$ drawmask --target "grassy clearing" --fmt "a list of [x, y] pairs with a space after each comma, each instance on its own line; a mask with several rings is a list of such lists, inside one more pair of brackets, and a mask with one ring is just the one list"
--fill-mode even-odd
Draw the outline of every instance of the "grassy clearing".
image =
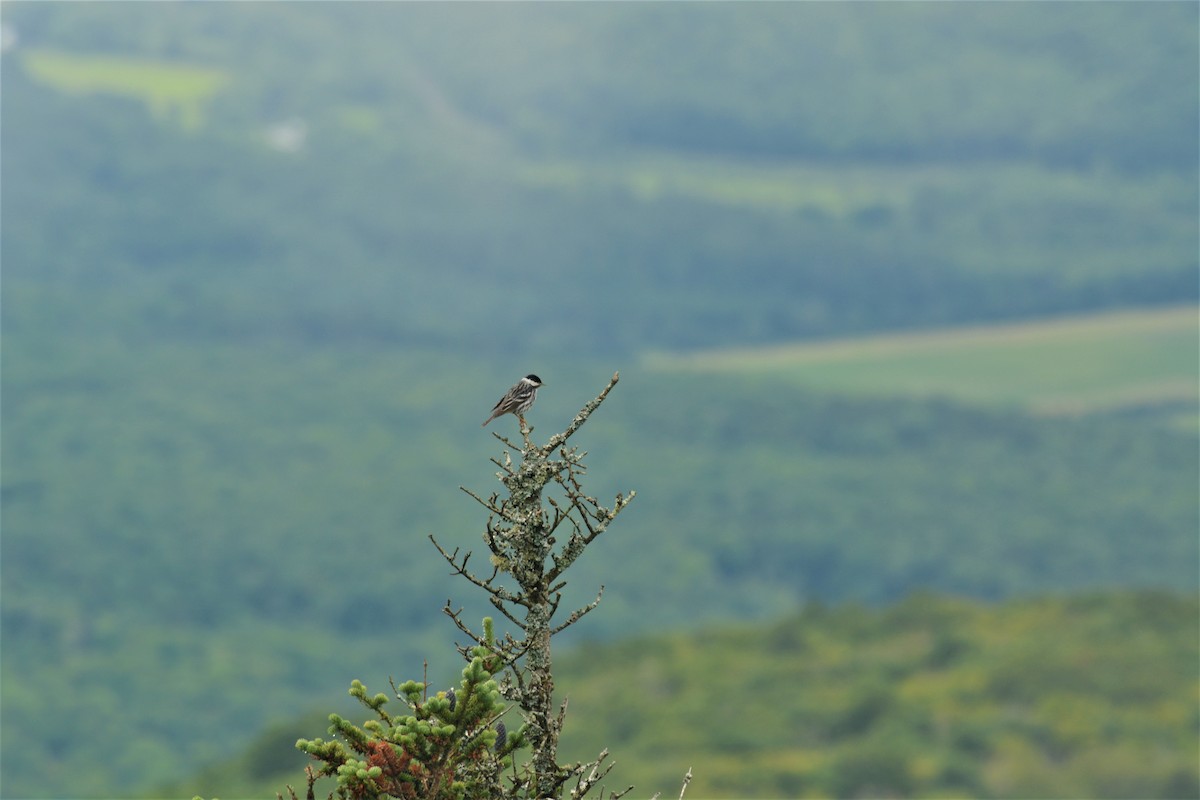
[[542, 162], [523, 166], [520, 178], [531, 185], [575, 188], [584, 185], [623, 189], [640, 200], [652, 201], [667, 197], [679, 197], [759, 210], [792, 212], [810, 209], [840, 217], [873, 207], [904, 207], [909, 201], [910, 183], [921, 178], [928, 179], [930, 171], [899, 168], [833, 168], [803, 163], [778, 163], [758, 164], [709, 158], [699, 159], [660, 153], [653, 157], [633, 157], [627, 160], [597, 164], [574, 162]]
[[682, 355], [653, 354], [646, 359], [647, 366], [658, 369], [765, 374], [790, 379], [811, 388], [864, 393], [945, 396], [976, 402], [1019, 405], [1038, 413], [1073, 414], [1175, 404], [1196, 404], [1200, 399], [1200, 368], [1199, 309], [1192, 306], [1075, 316], [1008, 325], [979, 326], [748, 349], [711, 351]]
[[[906, 165], [823, 163], [798, 160], [752, 160], [683, 155], [669, 152], [649, 152], [599, 160], [513, 160], [516, 179], [528, 185], [575, 190], [585, 186], [621, 190], [641, 201], [680, 198], [775, 213], [817, 213], [840, 219], [864, 213], [915, 215], [927, 230], [931, 208], [942, 209], [948, 203], [952, 209], [987, 205], [993, 218], [1044, 202], [1055, 208], [1056, 221], [1081, 209], [1089, 215], [1114, 208], [1123, 214], [1168, 201], [1184, 209], [1194, 205], [1194, 182], [1163, 175], [1137, 177], [1105, 171], [1050, 170], [1036, 165], [1007, 162], [943, 165], [920, 163]], [[1195, 226], [1191, 215], [1178, 215], [1191, 232]]]
[[227, 83], [229, 76], [225, 70], [160, 60], [103, 55], [79, 55], [44, 49], [32, 49], [23, 52], [22, 61], [29, 74], [39, 81], [62, 91], [73, 93], [106, 93], [132, 97], [145, 103], [156, 117], [163, 119], [177, 119], [185, 128], [194, 128], [203, 122], [203, 105]]
[[930, 186], [953, 185], [962, 178], [948, 170], [927, 167], [846, 166], [831, 167], [814, 163], [781, 161], [755, 162], [707, 157], [696, 158], [664, 152], [599, 162], [547, 161], [520, 164], [518, 178], [529, 185], [575, 189], [585, 186], [622, 190], [641, 201], [654, 201], [666, 198], [682, 198], [771, 212], [815, 212], [841, 218], [870, 209], [908, 210], [915, 192]]

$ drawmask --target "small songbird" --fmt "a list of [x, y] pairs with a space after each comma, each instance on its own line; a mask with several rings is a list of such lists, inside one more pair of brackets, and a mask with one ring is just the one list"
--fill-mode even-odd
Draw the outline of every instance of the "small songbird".
[[537, 389], [542, 385], [541, 379], [533, 374], [529, 374], [516, 383], [496, 404], [489, 418], [481, 425], [485, 426], [494, 419], [507, 413], [511, 413], [517, 416], [522, 426], [526, 426], [523, 414], [531, 408], [536, 398]]

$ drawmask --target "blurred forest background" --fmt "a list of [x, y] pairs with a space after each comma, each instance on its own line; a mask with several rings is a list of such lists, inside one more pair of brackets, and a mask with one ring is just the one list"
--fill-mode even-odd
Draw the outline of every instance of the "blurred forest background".
[[1198, 729], [1198, 132], [1198, 6], [1194, 3], [232, 4], [4, 2], [2, 69], [3, 432], [0, 693], [3, 797], [268, 796], [301, 778], [296, 736], [324, 735], [318, 711], [342, 706], [349, 681], [419, 678], [425, 658], [436, 686], [457, 676], [453, 629], [439, 610], [449, 596], [478, 618], [491, 609], [453, 580], [426, 538], [478, 550], [484, 518], [458, 485], [491, 492], [497, 442], [478, 426], [504, 388], [529, 371], [547, 382], [530, 419], [541, 437], [555, 431], [620, 368], [623, 382], [582, 434], [596, 496], [637, 489], [638, 501], [581, 563], [572, 588], [584, 603], [605, 583], [605, 600], [569, 641], [558, 686], [572, 700], [565, 743], [582, 757], [609, 746], [617, 762], [611, 785], [672, 793], [689, 765], [697, 774], [688, 796], [1196, 797]]

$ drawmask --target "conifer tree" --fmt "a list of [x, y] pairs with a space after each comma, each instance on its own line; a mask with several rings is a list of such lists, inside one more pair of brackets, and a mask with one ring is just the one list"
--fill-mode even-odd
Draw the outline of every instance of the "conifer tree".
[[[480, 629], [473, 629], [449, 600], [443, 610], [472, 642], [458, 649], [468, 662], [458, 686], [430, 695], [428, 685], [412, 681], [392, 686], [394, 696], [407, 706], [407, 713], [393, 715], [384, 708], [392, 698], [382, 693], [371, 696], [358, 680], [349, 691], [377, 716], [359, 727], [335, 714], [330, 716], [332, 741], [299, 739], [296, 746], [323, 764], [318, 769], [308, 768], [308, 798], [312, 798], [317, 777], [336, 776], [339, 798], [407, 798], [437, 800], [476, 798], [546, 799], [567, 796], [577, 800], [596, 788], [611, 767], [606, 749], [588, 763], [559, 764], [557, 748], [566, 713], [566, 702], [554, 707], [551, 639], [599, 605], [603, 585], [593, 601], [561, 618], [558, 613], [566, 581], [563, 574], [628, 505], [635, 493], [619, 494], [608, 507], [583, 490], [584, 455], [568, 442], [603, 402], [620, 378], [615, 373], [607, 386], [578, 412], [567, 428], [540, 445], [531, 440], [532, 429], [521, 419], [519, 445], [499, 433], [492, 433], [507, 449], [495, 460], [502, 489], [484, 496], [464, 487], [459, 487], [489, 512], [483, 539], [490, 553], [489, 572], [477, 572], [469, 564], [472, 552], [448, 551], [433, 537], [429, 538], [456, 574], [485, 591], [492, 604], [514, 628], [498, 637], [491, 618], [485, 618]], [[500, 719], [514, 707], [521, 718], [518, 726]], [[608, 793], [607, 800], [615, 800], [630, 790]], [[518, 751], [529, 750], [519, 766]]]

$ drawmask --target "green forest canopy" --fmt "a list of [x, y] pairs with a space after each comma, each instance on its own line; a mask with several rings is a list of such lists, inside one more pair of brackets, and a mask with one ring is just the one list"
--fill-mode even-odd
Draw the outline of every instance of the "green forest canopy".
[[[342, 688], [352, 673], [377, 686], [396, 665], [448, 651], [436, 599], [455, 592], [423, 543], [426, 532], [449, 532], [469, 547], [480, 525], [456, 486], [487, 487], [494, 442], [476, 428], [481, 413], [531, 362], [548, 382], [532, 420], [541, 432], [574, 413], [597, 378], [622, 368], [621, 390], [589, 432], [597, 487], [640, 492], [619, 547], [598, 551], [577, 591], [609, 586], [592, 636], [697, 628], [712, 619], [770, 619], [806, 601], [892, 603], [920, 586], [993, 599], [1118, 585], [1196, 590], [1197, 528], [1195, 429], [1161, 422], [1197, 416], [1194, 400], [1124, 404], [1113, 413], [1034, 419], [1021, 410], [813, 385], [808, 375], [669, 374], [642, 356], [918, 330], [1137, 306], [1156, 311], [1197, 302], [1196, 8], [1193, 4], [723, 5], [70, 4], [4, 3], [2, 164], [3, 230], [3, 721], [5, 790], [32, 797], [80, 793], [80, 775], [98, 795], [157, 785], [239, 749], [258, 726]], [[1095, 340], [1083, 350], [1110, 378], [1127, 378]]]

